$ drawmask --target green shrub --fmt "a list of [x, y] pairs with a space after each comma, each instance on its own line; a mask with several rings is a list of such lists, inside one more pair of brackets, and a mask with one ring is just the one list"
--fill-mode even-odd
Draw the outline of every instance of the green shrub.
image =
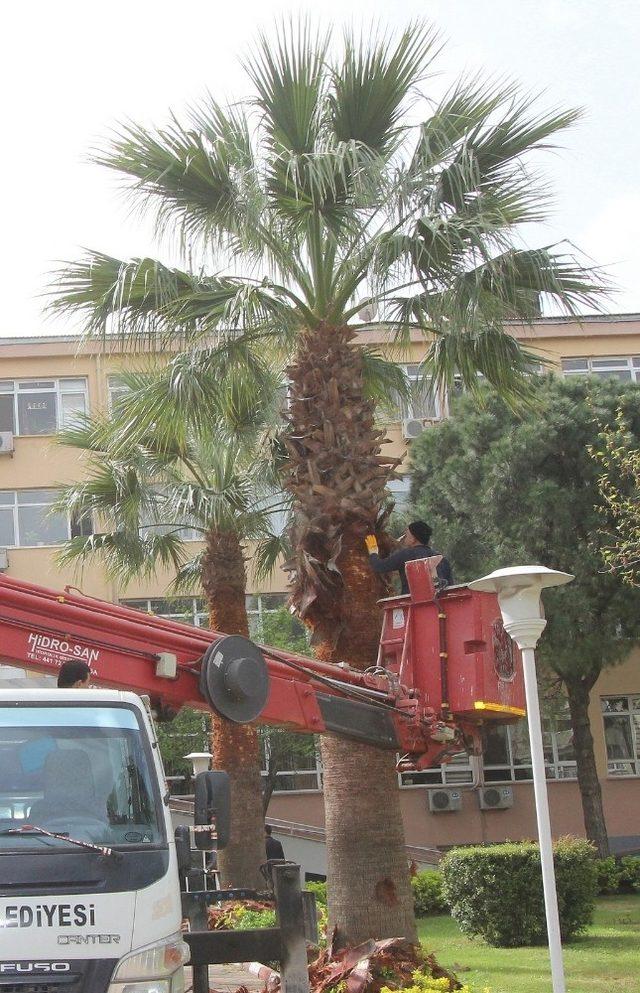
[[598, 859], [596, 863], [598, 894], [613, 894], [619, 891], [621, 875], [620, 867], [613, 855], [603, 859]]
[[[514, 947], [544, 943], [547, 939], [542, 881], [538, 845], [527, 842], [453, 849], [442, 859], [444, 897], [461, 929], [468, 936], [479, 935], [492, 946]], [[589, 842], [570, 838], [558, 839], [554, 847], [554, 857], [562, 938], [566, 940], [583, 931], [592, 919], [597, 886], [597, 874], [594, 848]]]
[[380, 993], [451, 993], [455, 990], [460, 993], [490, 993], [490, 990], [485, 986], [481, 992], [478, 987], [474, 986], [456, 984], [453, 980], [443, 977], [437, 979], [420, 970], [413, 972], [412, 985], [402, 987], [399, 991], [394, 987], [383, 986]]
[[327, 903], [327, 886], [326, 882], [316, 881], [308, 881], [305, 885], [305, 890], [314, 893], [316, 897], [316, 903], [326, 907]]
[[275, 910], [268, 909], [256, 910], [241, 908], [235, 913], [232, 928], [234, 930], [269, 928], [275, 927], [277, 922], [276, 914]]
[[414, 911], [417, 917], [421, 917], [446, 912], [447, 906], [443, 892], [443, 879], [441, 871], [428, 870], [417, 873], [411, 880], [414, 904]]
[[598, 892], [602, 894], [611, 894], [635, 892], [640, 892], [640, 858], [636, 856], [626, 856], [619, 858], [611, 856], [597, 861], [597, 870]]
[[640, 892], [640, 857], [634, 856], [626, 856], [621, 858], [619, 863], [620, 869], [620, 890], [628, 892]]

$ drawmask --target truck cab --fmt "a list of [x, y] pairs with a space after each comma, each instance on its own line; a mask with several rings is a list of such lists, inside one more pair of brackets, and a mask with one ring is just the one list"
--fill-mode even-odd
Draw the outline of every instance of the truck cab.
[[140, 697], [126, 691], [53, 689], [0, 690], [0, 992], [47, 993], [183, 993], [183, 964], [189, 954], [180, 934], [181, 914], [179, 876], [168, 804], [168, 793], [153, 724]]

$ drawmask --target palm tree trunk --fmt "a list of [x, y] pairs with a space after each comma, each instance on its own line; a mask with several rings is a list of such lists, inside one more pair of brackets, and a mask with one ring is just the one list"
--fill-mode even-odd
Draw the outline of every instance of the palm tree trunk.
[[[292, 601], [311, 630], [315, 656], [327, 662], [345, 661], [361, 669], [375, 664], [381, 620], [376, 601], [386, 590], [370, 568], [363, 541], [365, 534], [375, 530], [384, 541], [382, 530], [388, 513], [385, 488], [397, 462], [380, 453], [385, 434], [376, 427], [372, 403], [364, 396], [362, 358], [351, 329], [321, 327], [303, 334], [296, 361], [289, 371], [291, 387], [287, 445], [290, 457], [288, 486], [296, 499]], [[417, 940], [393, 753], [325, 736], [322, 742], [328, 871], [329, 915], [331, 924], [337, 926], [339, 944], [357, 943], [372, 937], [401, 936]]]
[[[227, 847], [218, 854], [218, 869], [222, 886], [257, 888], [263, 883], [258, 867], [266, 861], [262, 804], [261, 761], [257, 730], [251, 725], [236, 725], [214, 714], [211, 718], [211, 747], [214, 767], [229, 773], [231, 789], [231, 838]], [[202, 571], [202, 584], [208, 603], [211, 628], [224, 633], [248, 636], [248, 620], [246, 610], [246, 575], [242, 549], [236, 533], [211, 530], [206, 537], [206, 547]]]
[[589, 715], [590, 687], [581, 680], [565, 682], [571, 718], [578, 781], [581, 797], [586, 836], [596, 846], [600, 859], [609, 856], [609, 842], [602, 801], [601, 788], [597, 772]]

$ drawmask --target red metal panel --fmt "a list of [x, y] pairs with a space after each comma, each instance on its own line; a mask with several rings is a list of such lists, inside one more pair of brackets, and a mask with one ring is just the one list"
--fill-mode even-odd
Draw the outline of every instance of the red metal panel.
[[[429, 566], [425, 559], [407, 563], [406, 569], [411, 595], [407, 600], [407, 621], [405, 629], [409, 640], [409, 660], [402, 674], [412, 678], [401, 680], [419, 691], [426, 706], [432, 708], [445, 719], [463, 717], [468, 720], [512, 720], [524, 714], [525, 700], [522, 667], [519, 652], [504, 631], [496, 594], [472, 591], [464, 586], [450, 587], [428, 601], [425, 584]], [[394, 601], [383, 601], [387, 616]], [[390, 630], [386, 619], [384, 631]]]
[[500, 612], [495, 594], [471, 591], [464, 587], [447, 590], [439, 599], [447, 618], [447, 630], [450, 709], [453, 715], [499, 720], [512, 719], [523, 714], [525, 707], [524, 681], [519, 651], [503, 630]]

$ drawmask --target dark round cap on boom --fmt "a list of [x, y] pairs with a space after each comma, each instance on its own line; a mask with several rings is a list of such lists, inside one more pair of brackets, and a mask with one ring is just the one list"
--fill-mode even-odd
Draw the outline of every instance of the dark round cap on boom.
[[208, 648], [203, 658], [200, 679], [201, 692], [214, 711], [236, 723], [248, 723], [258, 717], [264, 708], [269, 694], [269, 676], [266, 662], [259, 647], [246, 638], [236, 635], [222, 636]]

